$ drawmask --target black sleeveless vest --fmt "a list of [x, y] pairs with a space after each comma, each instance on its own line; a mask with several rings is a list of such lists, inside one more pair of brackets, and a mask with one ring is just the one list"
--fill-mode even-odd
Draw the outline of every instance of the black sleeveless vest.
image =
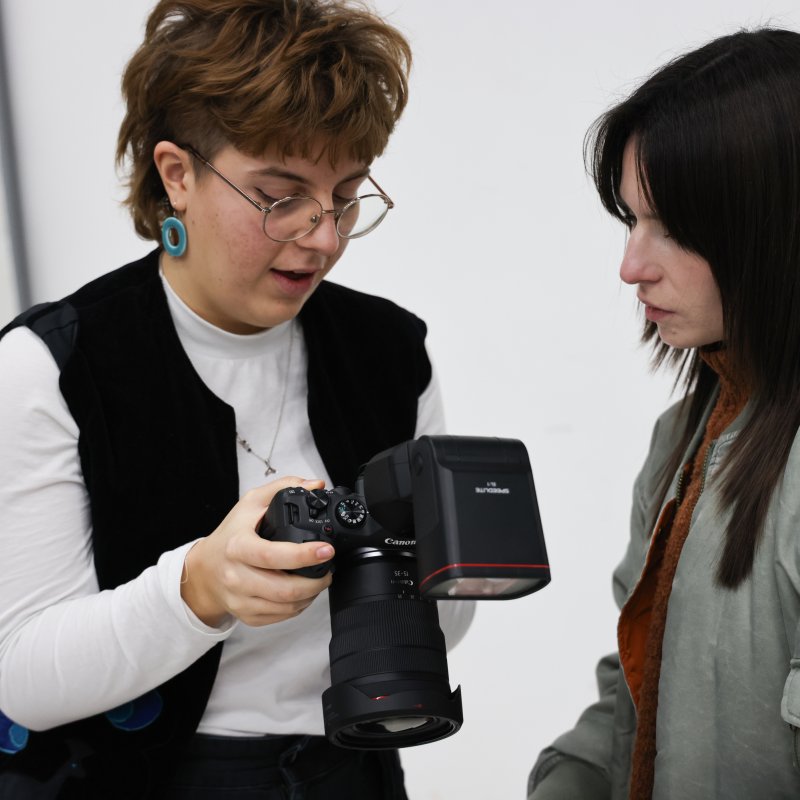
[[[79, 457], [90, 500], [94, 562], [101, 591], [135, 578], [165, 551], [213, 531], [239, 498], [234, 411], [203, 384], [180, 345], [160, 281], [157, 249], [142, 259], [95, 280], [63, 300], [34, 307], [17, 318], [0, 333], [25, 324], [47, 343], [60, 369], [60, 389], [79, 428]], [[431, 369], [424, 347], [425, 323], [389, 301], [324, 281], [303, 307], [300, 318], [308, 353], [308, 411], [313, 437], [333, 483], [351, 487], [361, 465], [376, 453], [414, 436], [418, 397], [430, 381]], [[183, 672], [127, 707], [39, 733], [29, 732], [26, 745], [13, 755], [0, 753], [0, 798], [157, 798], [157, 786], [168, 775], [176, 748], [193, 734], [205, 708], [219, 662], [222, 644], [216, 646]]]

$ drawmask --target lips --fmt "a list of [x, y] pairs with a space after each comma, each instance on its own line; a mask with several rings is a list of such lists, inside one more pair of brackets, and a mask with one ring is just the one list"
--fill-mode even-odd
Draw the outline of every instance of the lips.
[[303, 280], [314, 275], [314, 271], [294, 271], [273, 269], [273, 271], [291, 280], [298, 281]]
[[637, 300], [645, 307], [645, 316], [648, 321], [655, 322], [661, 321], [672, 315], [675, 312], [653, 305], [639, 295], [637, 295]]
[[308, 271], [294, 270], [281, 270], [273, 268], [270, 273], [282, 292], [291, 296], [299, 296], [304, 294], [312, 288], [317, 272], [316, 270]]
[[647, 320], [654, 322], [658, 322], [663, 320], [672, 315], [674, 312], [654, 306], [645, 303], [645, 315]]

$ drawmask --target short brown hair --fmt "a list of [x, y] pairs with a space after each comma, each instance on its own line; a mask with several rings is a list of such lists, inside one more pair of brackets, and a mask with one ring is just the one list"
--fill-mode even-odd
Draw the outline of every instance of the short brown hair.
[[128, 204], [139, 236], [157, 240], [165, 209], [165, 191], [153, 160], [153, 148], [161, 139], [190, 145], [210, 160], [227, 143], [250, 155], [259, 155], [271, 146], [281, 155], [310, 156], [315, 142], [326, 141], [326, 156], [334, 163], [341, 152], [368, 164], [385, 149], [389, 137], [406, 104], [411, 50], [402, 34], [356, 0], [161, 0], [148, 17], [144, 41], [127, 65], [121, 83], [127, 110], [117, 139], [117, 164], [130, 160]]

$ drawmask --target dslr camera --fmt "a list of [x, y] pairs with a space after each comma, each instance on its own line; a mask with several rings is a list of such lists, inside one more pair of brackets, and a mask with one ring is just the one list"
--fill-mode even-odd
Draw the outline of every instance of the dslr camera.
[[330, 742], [346, 748], [371, 749], [406, 747], [445, 738], [459, 730], [463, 720], [460, 688], [450, 690], [444, 637], [439, 625], [436, 601], [458, 599], [510, 599], [533, 593], [551, 581], [532, 473], [526, 449], [520, 440], [461, 436], [422, 436], [375, 455], [362, 469], [353, 487], [307, 491], [301, 488], [284, 489], [275, 496], [257, 530], [263, 538], [300, 543], [318, 541], [333, 544], [337, 555], [328, 563], [295, 571], [309, 577], [321, 577], [330, 570], [335, 572], [329, 592], [332, 637], [329, 644], [331, 685], [322, 695], [325, 732]]

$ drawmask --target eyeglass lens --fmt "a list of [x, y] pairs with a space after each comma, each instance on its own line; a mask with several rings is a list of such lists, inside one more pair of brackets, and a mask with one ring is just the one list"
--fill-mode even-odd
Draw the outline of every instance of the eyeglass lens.
[[[272, 205], [269, 213], [264, 216], [264, 231], [269, 237], [279, 241], [292, 241], [300, 238], [309, 233], [320, 222], [322, 215], [322, 206], [313, 198], [285, 198]], [[378, 225], [386, 215], [390, 206], [381, 195], [366, 195], [346, 205], [345, 210], [338, 217], [336, 225], [338, 234], [344, 238], [357, 238], [368, 233]]]

